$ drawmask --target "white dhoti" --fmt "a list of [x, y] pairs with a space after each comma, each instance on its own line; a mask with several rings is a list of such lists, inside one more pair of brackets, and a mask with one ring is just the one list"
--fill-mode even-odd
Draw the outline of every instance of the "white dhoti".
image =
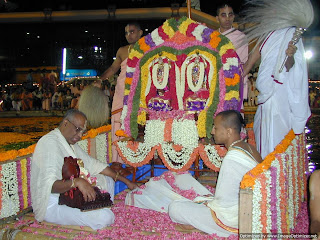
[[[82, 212], [77, 208], [72, 208], [65, 205], [58, 205], [59, 198], [59, 194], [50, 194], [48, 205], [44, 219], [46, 221], [52, 223], [64, 225], [88, 226], [95, 230], [103, 228], [110, 225], [114, 223], [115, 217], [113, 212], [109, 208], [105, 208], [89, 211]], [[114, 198], [114, 183], [113, 179], [109, 177], [105, 177], [106, 179], [111, 198], [112, 202]]]
[[203, 204], [199, 204], [194, 202], [190, 200], [176, 200], [170, 204], [169, 209], [169, 215], [172, 221], [178, 223], [187, 225], [191, 225], [196, 228], [200, 230], [209, 234], [216, 234], [221, 237], [227, 237], [234, 233], [232, 233], [224, 229], [217, 225], [215, 221], [213, 220], [210, 208], [209, 208]]

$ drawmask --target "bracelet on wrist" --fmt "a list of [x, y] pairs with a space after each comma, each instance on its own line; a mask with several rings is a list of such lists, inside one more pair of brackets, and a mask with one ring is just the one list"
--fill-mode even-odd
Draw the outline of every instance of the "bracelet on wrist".
[[75, 188], [75, 179], [73, 178], [71, 178], [72, 184], [71, 183], [71, 188]]
[[117, 173], [114, 180], [116, 182], [118, 178], [119, 174], [119, 172], [117, 172]]

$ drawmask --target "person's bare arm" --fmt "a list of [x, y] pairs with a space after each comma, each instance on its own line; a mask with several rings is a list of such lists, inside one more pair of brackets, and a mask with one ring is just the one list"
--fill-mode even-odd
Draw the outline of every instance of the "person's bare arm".
[[244, 68], [243, 77], [247, 75], [253, 67], [258, 60], [260, 59], [261, 55], [259, 50], [259, 46], [257, 46], [252, 54], [251, 53], [247, 61], [244, 65]]
[[313, 233], [318, 233], [318, 237], [320, 237], [320, 170], [315, 170], [317, 171], [313, 172], [310, 178], [309, 184], [310, 198], [309, 204], [310, 210], [310, 217], [311, 221], [310, 226], [310, 233], [315, 234]]
[[133, 189], [138, 187], [138, 185], [137, 184], [132, 182], [128, 179], [122, 176], [117, 173], [112, 169], [109, 167], [107, 167], [102, 171], [99, 173], [102, 174], [106, 176], [108, 176], [112, 178], [116, 181], [117, 180], [121, 181], [127, 185], [130, 190], [134, 190]]
[[100, 77], [101, 80], [105, 80], [107, 79], [116, 73], [117, 73], [120, 68], [122, 60], [121, 56], [121, 52], [122, 50], [123, 49], [119, 48], [116, 54], [116, 58], [110, 67], [105, 71], [103, 73]]
[[51, 192], [54, 193], [63, 193], [70, 190], [70, 189], [78, 187], [81, 192], [83, 195], [85, 201], [94, 201], [96, 196], [96, 194], [93, 188], [90, 184], [90, 183], [85, 180], [81, 178], [75, 178], [73, 181], [74, 181], [74, 185], [72, 185], [72, 181], [73, 180], [65, 180], [67, 181], [59, 180], [55, 181], [53, 185], [52, 184], [52, 188]]

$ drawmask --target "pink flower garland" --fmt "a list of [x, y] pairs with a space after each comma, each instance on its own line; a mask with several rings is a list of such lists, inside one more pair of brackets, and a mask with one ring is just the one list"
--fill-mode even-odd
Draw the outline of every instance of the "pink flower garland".
[[19, 208], [20, 210], [24, 209], [23, 193], [22, 188], [22, 178], [21, 174], [22, 176], [21, 165], [21, 160], [20, 160], [16, 162], [16, 166], [17, 180], [18, 193], [19, 201], [20, 208]]

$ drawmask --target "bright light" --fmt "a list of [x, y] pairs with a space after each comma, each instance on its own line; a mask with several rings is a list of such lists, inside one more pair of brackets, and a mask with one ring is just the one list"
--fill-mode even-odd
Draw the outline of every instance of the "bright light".
[[65, 48], [63, 48], [63, 52], [62, 67], [62, 72], [64, 76], [66, 73], [66, 61], [67, 49]]
[[313, 55], [313, 52], [311, 50], [307, 50], [304, 55], [306, 59], [311, 59]]
[[78, 56], [78, 59], [83, 59], [83, 56]]
[[117, 57], [113, 57], [113, 60], [117, 59], [115, 58]]

